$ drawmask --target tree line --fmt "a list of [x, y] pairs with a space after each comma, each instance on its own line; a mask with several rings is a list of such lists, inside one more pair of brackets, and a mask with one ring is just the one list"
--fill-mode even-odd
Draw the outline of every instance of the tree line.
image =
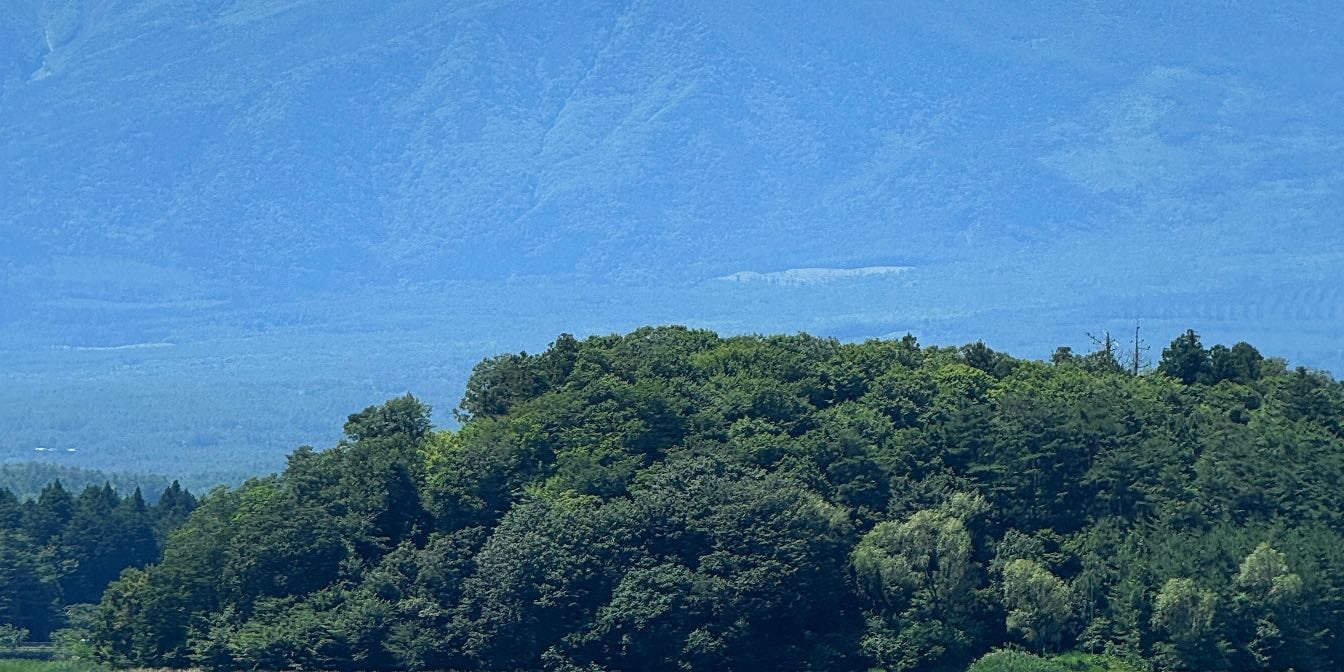
[[89, 621], [78, 614], [90, 615], [90, 605], [99, 601], [106, 587], [126, 568], [145, 566], [160, 559], [160, 550], [170, 531], [179, 526], [196, 506], [197, 499], [174, 480], [151, 505], [147, 503], [138, 487], [123, 498], [109, 484], [88, 486], [75, 496], [57, 479], [44, 486], [35, 497], [21, 499], [6, 488], [0, 488], [0, 626], [15, 644], [25, 639], [44, 641], [69, 624]]
[[913, 338], [845, 344], [808, 335], [722, 338], [711, 332], [666, 326], [581, 340], [562, 335], [544, 353], [499, 355], [477, 365], [459, 408], [460, 430], [434, 430], [426, 405], [408, 395], [351, 415], [337, 447], [296, 450], [284, 472], [207, 494], [152, 564], [134, 563], [110, 584], [86, 625], [94, 655], [115, 665], [223, 669], [444, 670], [934, 670], [1065, 668], [1058, 654], [1103, 656], [1116, 665], [1167, 670], [1334, 670], [1344, 659], [1344, 386], [1324, 374], [1263, 357], [1248, 343], [1206, 348], [1193, 330], [1172, 341], [1154, 372], [1137, 375], [1109, 350], [1080, 356], [1062, 348], [1049, 363], [1017, 359], [985, 346], [923, 347]]
[[[162, 475], [129, 471], [117, 471], [109, 472], [47, 462], [23, 462], [0, 465], [0, 488], [9, 490], [18, 500], [36, 499], [43, 489], [59, 480], [65, 489], [79, 492], [91, 485], [101, 486], [108, 485], [118, 493], [130, 493], [139, 487], [146, 502], [152, 505], [156, 502], [155, 497], [169, 487], [174, 479]], [[186, 484], [181, 481], [179, 488]]]

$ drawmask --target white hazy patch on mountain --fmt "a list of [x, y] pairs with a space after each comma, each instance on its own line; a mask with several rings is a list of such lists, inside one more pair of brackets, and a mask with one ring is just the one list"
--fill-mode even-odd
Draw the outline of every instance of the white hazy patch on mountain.
[[742, 283], [761, 283], [785, 286], [797, 286], [814, 285], [855, 279], [870, 278], [882, 276], [896, 276], [908, 273], [914, 267], [902, 266], [870, 266], [855, 268], [825, 268], [819, 267], [797, 268], [765, 273], [750, 271], [744, 271], [714, 278], [717, 280]]
[[174, 347], [175, 344], [167, 342], [148, 342], [144, 343], [134, 343], [121, 345], [107, 346], [83, 346], [61, 345], [53, 345], [51, 349], [56, 350], [82, 352], [99, 352], [152, 349], [169, 348]]

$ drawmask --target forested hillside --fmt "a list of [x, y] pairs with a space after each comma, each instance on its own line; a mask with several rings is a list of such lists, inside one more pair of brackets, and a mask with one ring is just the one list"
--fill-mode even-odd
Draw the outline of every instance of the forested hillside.
[[[544, 353], [499, 356], [478, 365], [460, 406], [460, 431], [433, 431], [426, 406], [408, 395], [350, 416], [341, 445], [326, 451], [297, 450], [284, 473], [211, 493], [167, 544], [161, 563], [122, 574], [99, 605], [93, 637], [99, 656], [118, 664], [226, 669], [701, 670], [963, 670], [993, 648], [1101, 652], [1168, 670], [1336, 670], [1344, 657], [1344, 387], [1326, 375], [1263, 358], [1250, 344], [1205, 348], [1193, 331], [1171, 342], [1155, 371], [1136, 374], [1106, 351], [1080, 356], [1061, 348], [1050, 363], [1018, 360], [978, 343], [959, 348], [921, 347], [911, 338], [850, 344], [803, 335], [721, 338], [710, 332], [668, 327], [579, 341], [563, 335]], [[978, 670], [1017, 669], [1017, 657], [981, 659]]]
[[[138, 487], [123, 497], [109, 485], [89, 485], [76, 495], [67, 490], [59, 479], [47, 484], [35, 497], [22, 501], [6, 488], [0, 487], [0, 651], [5, 648], [3, 635], [45, 641], [67, 626], [89, 626], [92, 604], [99, 600], [108, 584], [127, 567], [142, 567], [158, 560], [169, 533], [184, 522], [197, 503], [196, 498], [174, 481], [149, 505]], [[76, 642], [85, 632], [63, 638]]]
[[1166, 335], [1194, 325], [1213, 340], [1247, 340], [1299, 363], [1344, 375], [1344, 225], [1344, 121], [1335, 64], [1344, 62], [1344, 3], [1334, 0], [1216, 3], [1131, 2], [819, 2], [804, 0], [1, 0], [0, 11], [0, 273], [0, 463], [43, 461], [90, 469], [168, 474], [187, 485], [229, 483], [280, 469], [294, 446], [335, 444], [344, 414], [410, 390], [447, 412], [477, 360], [498, 352], [541, 349], [561, 330], [584, 336], [629, 331], [643, 324], [691, 324], [728, 334], [813, 332], [852, 341], [914, 332], [933, 343], [964, 343], [985, 334], [1016, 355], [1041, 358], [1087, 331], [1133, 323]]

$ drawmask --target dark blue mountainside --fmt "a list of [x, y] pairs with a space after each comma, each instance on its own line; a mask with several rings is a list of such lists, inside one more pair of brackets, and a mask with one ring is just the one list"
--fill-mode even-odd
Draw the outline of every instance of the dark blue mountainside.
[[913, 332], [927, 343], [984, 339], [1022, 356], [1045, 356], [1055, 345], [1087, 346], [1085, 334], [1143, 326], [1154, 356], [1179, 330], [1194, 326], [1211, 342], [1245, 340], [1295, 363], [1344, 371], [1344, 116], [1344, 8], [1337, 3], [994, 3], [634, 1], [8, 0], [0, 4], [0, 374], [0, 460], [58, 459], [89, 467], [234, 472], [273, 467], [295, 444], [329, 442], [333, 418], [411, 388], [448, 416], [474, 360], [502, 351], [536, 350], [562, 331], [584, 334], [672, 321], [734, 332], [802, 330], [849, 339]]

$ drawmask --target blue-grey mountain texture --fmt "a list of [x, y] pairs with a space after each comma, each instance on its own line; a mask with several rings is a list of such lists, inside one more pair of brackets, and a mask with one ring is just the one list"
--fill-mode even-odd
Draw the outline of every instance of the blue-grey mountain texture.
[[541, 349], [559, 333], [598, 334], [647, 324], [682, 323], [732, 333], [804, 331], [848, 340], [915, 333], [925, 343], [985, 342], [1018, 355], [1046, 357], [1058, 344], [1088, 350], [1088, 333], [1130, 338], [1136, 321], [1153, 360], [1179, 331], [1195, 327], [1209, 344], [1245, 340], [1294, 364], [1344, 372], [1344, 4], [1333, 2], [899, 2], [298, 0], [3, 0], [0, 4], [0, 407], [0, 460], [54, 459], [86, 467], [239, 474], [274, 468], [299, 443], [330, 444], [345, 414], [409, 389], [434, 405], [446, 424], [473, 362], [498, 352]]

